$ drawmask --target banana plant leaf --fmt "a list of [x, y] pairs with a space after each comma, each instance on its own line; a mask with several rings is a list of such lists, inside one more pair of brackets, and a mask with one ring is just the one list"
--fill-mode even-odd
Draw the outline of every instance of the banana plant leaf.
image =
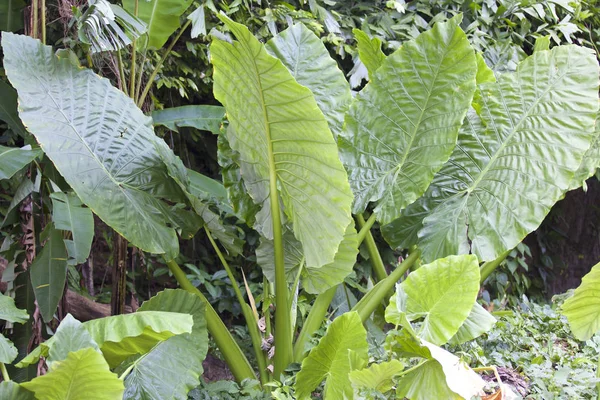
[[23, 11], [26, 5], [26, 3], [22, 0], [3, 0], [0, 4], [0, 31], [11, 32], [15, 32], [23, 28], [24, 24], [24, 18]]

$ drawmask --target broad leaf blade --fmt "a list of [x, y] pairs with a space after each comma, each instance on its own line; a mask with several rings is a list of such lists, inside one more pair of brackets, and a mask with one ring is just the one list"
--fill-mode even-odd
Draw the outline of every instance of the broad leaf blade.
[[35, 400], [34, 393], [27, 390], [15, 382], [11, 381], [4, 381], [0, 383], [0, 399], [21, 400]]
[[0, 31], [11, 32], [15, 32], [23, 28], [23, 17], [24, 19], [23, 11], [26, 5], [26, 3], [22, 0], [3, 0], [0, 4]]
[[240, 153], [241, 173], [250, 194], [256, 203], [263, 206], [256, 219], [266, 226], [272, 226], [269, 201], [270, 179], [275, 179], [288, 218], [293, 224], [295, 235], [302, 244], [308, 266], [321, 266], [332, 262], [350, 219], [350, 208], [351, 196], [345, 172], [339, 160], [335, 143], [326, 121], [319, 109], [310, 90], [298, 84], [279, 60], [267, 54], [262, 44], [250, 34], [247, 28], [221, 16], [238, 40], [231, 44], [214, 38], [211, 48], [211, 55], [214, 67], [214, 95], [226, 108], [229, 120], [234, 129], [228, 131], [228, 138], [232, 148]]
[[67, 253], [61, 232], [49, 226], [50, 232], [47, 241], [42, 250], [32, 262], [30, 269], [31, 284], [34, 290], [35, 295], [42, 317], [45, 322], [51, 321], [57, 308], [59, 302], [63, 294], [65, 285], [67, 268]]
[[10, 364], [14, 361], [18, 354], [18, 350], [11, 341], [4, 336], [5, 335], [0, 334], [0, 363], [6, 364]]
[[572, 331], [576, 338], [583, 341], [590, 339], [596, 333], [600, 330], [600, 264], [596, 264], [588, 274], [583, 277], [581, 285], [576, 289], [572, 297], [568, 298], [564, 303], [562, 307], [563, 313], [567, 318]]
[[[349, 312], [335, 319], [328, 328], [326, 334], [304, 360], [300, 371], [297, 376], [295, 388], [297, 399], [302, 400], [310, 398], [311, 392], [326, 378], [324, 397], [334, 399], [353, 398], [353, 391], [349, 377], [352, 367], [359, 369], [368, 362], [368, 344], [366, 338], [366, 333], [359, 316], [356, 312]], [[351, 366], [350, 351], [353, 351], [353, 364]]]
[[587, 150], [579, 167], [575, 173], [568, 190], [572, 190], [582, 186], [587, 189], [585, 181], [592, 176], [600, 165], [600, 118], [597, 117], [595, 127], [595, 137], [589, 149]]
[[478, 303], [476, 301], [469, 315], [457, 332], [449, 341], [450, 344], [455, 345], [461, 344], [472, 340], [491, 330], [497, 321], [493, 316]]
[[152, 112], [152, 117], [154, 125], [162, 125], [173, 131], [178, 131], [178, 127], [190, 127], [200, 130], [209, 131], [215, 134], [219, 133], [220, 127], [225, 115], [224, 107], [207, 105], [189, 105], [184, 106], [169, 108], [161, 110], [156, 110]]
[[67, 316], [62, 320], [53, 337], [53, 345], [48, 349], [47, 364], [51, 367], [54, 362], [61, 361], [67, 358], [69, 353], [83, 349], [90, 348], [100, 352], [98, 345], [92, 338], [90, 334], [85, 328], [82, 323], [74, 318], [71, 314], [67, 314]]
[[147, 24], [148, 32], [148, 40], [147, 45], [149, 48], [158, 49], [162, 48], [168, 39], [180, 26], [180, 16], [188, 9], [193, 0], [151, 0], [147, 1], [129, 0], [123, 0], [123, 6], [129, 13], [134, 14], [136, 2], [138, 6], [138, 17]]
[[399, 217], [400, 211], [423, 194], [436, 173], [448, 159], [455, 145], [459, 129], [471, 102], [474, 91], [477, 66], [475, 55], [463, 31], [459, 28], [460, 16], [447, 22], [436, 24], [432, 30], [422, 33], [416, 40], [405, 43], [401, 48], [386, 58], [369, 83], [352, 104], [346, 118], [346, 131], [340, 141], [340, 154], [349, 174], [350, 181], [355, 197], [353, 212], [358, 213], [363, 212], [369, 202], [378, 202], [375, 210], [378, 220], [385, 224]]
[[23, 310], [16, 307], [14, 299], [12, 297], [0, 294], [0, 320], [8, 321], [14, 323], [24, 323], [28, 321], [29, 317], [26, 310]]
[[[449, 161], [436, 176], [425, 196], [406, 210], [400, 220], [394, 222], [394, 229], [384, 229], [386, 237], [394, 246], [398, 243], [395, 230], [414, 233], [419, 232], [417, 242], [423, 253], [423, 258], [428, 261], [448, 255], [472, 252], [482, 261], [495, 259], [502, 253], [518, 244], [526, 235], [537, 228], [555, 202], [563, 196], [595, 136], [594, 125], [598, 109], [598, 64], [592, 52], [577, 46], [560, 46], [548, 51], [537, 52], [520, 64], [516, 73], [505, 73], [500, 76], [497, 83], [481, 84], [475, 103], [480, 116], [471, 111], [461, 131], [456, 149]], [[410, 244], [411, 240], [407, 240], [402, 244]]]
[[360, 59], [367, 69], [370, 77], [372, 76], [385, 60], [386, 56], [381, 49], [381, 41], [378, 37], [370, 38], [368, 34], [359, 29], [353, 29], [352, 31], [357, 42], [357, 48]]
[[183, 198], [180, 187], [169, 177], [161, 155], [175, 157], [163, 141], [154, 135], [151, 125], [151, 119], [143, 115], [130, 98], [92, 71], [74, 67], [66, 59], [58, 60], [52, 53], [52, 49], [31, 38], [7, 33], [2, 36], [4, 63], [9, 78], [18, 90], [21, 107], [20, 116], [35, 136], [46, 154], [82, 201], [105, 222], [139, 248], [152, 253], [165, 254], [171, 260], [178, 252], [178, 241], [174, 229], [167, 226], [167, 221], [160, 198], [177, 201]]
[[164, 311], [187, 314], [191, 314], [193, 318], [193, 325], [192, 332], [172, 337], [160, 343], [147, 354], [135, 361], [132, 371], [125, 380], [125, 389], [124, 399], [154, 399], [159, 400], [167, 398], [186, 398], [187, 393], [199, 384], [199, 379], [203, 372], [202, 362], [206, 355], [208, 348], [208, 336], [204, 313], [205, 305], [199, 297], [182, 290], [175, 290], [167, 289], [146, 302], [140, 307], [140, 311]]
[[19, 117], [17, 107], [17, 91], [4, 81], [0, 81], [0, 119], [6, 122], [12, 130], [24, 138], [28, 135], [28, 134]]
[[373, 389], [383, 393], [391, 390], [394, 384], [393, 378], [404, 370], [404, 364], [397, 360], [393, 359], [388, 362], [384, 362], [379, 364], [373, 364], [367, 368], [350, 372], [349, 377], [352, 384], [355, 389]]
[[92, 213], [90, 209], [83, 206], [80, 199], [74, 194], [70, 193], [55, 192], [50, 195], [53, 203], [53, 221], [57, 229], [71, 232], [71, 239], [63, 239], [69, 256], [68, 264], [75, 265], [85, 262], [89, 256], [94, 235], [94, 222]]
[[31, 149], [31, 146], [26, 146], [22, 148], [6, 147], [0, 145], [0, 179], [9, 179], [17, 172], [23, 168], [36, 158], [42, 154], [41, 149]]
[[123, 383], [109, 368], [103, 356], [90, 347], [69, 354], [65, 360], [55, 363], [52, 368], [46, 375], [36, 378], [29, 382], [21, 384], [21, 386], [35, 393], [37, 398], [42, 398], [50, 400], [72, 400], [88, 398], [93, 393], [94, 398], [100, 400], [108, 400], [121, 399], [124, 391]]
[[291, 26], [267, 42], [266, 49], [272, 55], [280, 59], [294, 77], [298, 83], [311, 90], [320, 109], [324, 115], [334, 136], [341, 134], [345, 114], [352, 100], [352, 96], [349, 85], [337, 64], [331, 57], [328, 51], [317, 35], [300, 22]]

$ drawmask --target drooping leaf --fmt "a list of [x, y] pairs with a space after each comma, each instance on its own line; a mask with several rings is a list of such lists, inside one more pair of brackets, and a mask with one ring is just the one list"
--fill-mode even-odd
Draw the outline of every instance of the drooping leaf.
[[188, 169], [187, 173], [190, 180], [190, 193], [202, 200], [216, 203], [227, 202], [227, 192], [223, 184], [198, 172]]
[[562, 311], [567, 318], [572, 331], [576, 338], [582, 341], [588, 340], [596, 333], [600, 330], [600, 264], [596, 264], [587, 275], [583, 277], [581, 285], [576, 289], [572, 297], [568, 298], [564, 303], [562, 307]]
[[[143, 115], [130, 98], [92, 71], [74, 67], [65, 59], [57, 59], [50, 48], [31, 38], [8, 33], [2, 35], [5, 67], [10, 80], [17, 89], [21, 105], [20, 116], [35, 136], [46, 154], [82, 201], [106, 223], [129, 240], [134, 245], [147, 252], [164, 254], [171, 260], [178, 252], [178, 240], [174, 229], [168, 226], [161, 197], [178, 202], [184, 198], [181, 189], [168, 175], [165, 165], [165, 157], [176, 158], [165, 143], [153, 134], [150, 118]], [[45, 90], [41, 91], [39, 82], [43, 82]]]
[[393, 378], [404, 370], [404, 364], [396, 359], [393, 359], [387, 362], [377, 363], [373, 364], [366, 369], [350, 371], [349, 378], [352, 384], [355, 389], [373, 389], [385, 394], [394, 386]]
[[[366, 338], [366, 333], [359, 316], [356, 312], [349, 312], [335, 319], [328, 328], [325, 335], [316, 347], [312, 349], [308, 356], [303, 360], [301, 370], [297, 375], [295, 389], [296, 397], [300, 400], [310, 398], [311, 392], [326, 378], [324, 398], [340, 399], [353, 397], [353, 391], [349, 377], [352, 368], [360, 369], [368, 362], [368, 344]], [[350, 349], [354, 352], [352, 367], [349, 354]]]
[[52, 218], [56, 229], [71, 232], [71, 239], [64, 239], [65, 244], [69, 258], [67, 263], [74, 265], [82, 263], [86, 261], [89, 255], [94, 235], [94, 222], [92, 213], [89, 208], [84, 207], [77, 195], [70, 193], [55, 192], [51, 194], [53, 206]]
[[45, 322], [51, 321], [57, 308], [59, 302], [63, 295], [66, 278], [67, 266], [67, 252], [61, 232], [49, 226], [49, 233], [47, 242], [32, 263], [30, 267], [30, 272], [31, 282], [39, 309]]
[[573, 178], [569, 186], [569, 191], [583, 186], [587, 190], [586, 180], [592, 176], [600, 165], [600, 118], [597, 117], [595, 127], [595, 138], [588, 150], [587, 150], [579, 167], [575, 173]]
[[[477, 258], [471, 254], [464, 256], [451, 256], [423, 266], [411, 273], [400, 286], [405, 296], [405, 303], [401, 305], [401, 312], [405, 312], [410, 322], [424, 317], [418, 336], [437, 345], [443, 345], [458, 332], [460, 327], [469, 315], [475, 303], [479, 288], [479, 269]], [[387, 308], [398, 308], [397, 296], [393, 296]], [[392, 313], [386, 310], [386, 321], [401, 324], [389, 317]]]
[[[192, 317], [186, 314], [152, 311], [146, 311], [101, 318], [84, 322], [82, 326], [89, 332], [91, 337], [100, 348], [110, 366], [114, 367], [127, 358], [142, 351], [147, 351], [159, 342], [178, 334], [188, 333], [192, 330], [193, 322]], [[54, 336], [44, 342], [17, 364], [19, 368], [37, 362], [39, 358], [48, 356], [50, 349], [54, 346], [57, 339]], [[123, 341], [127, 341], [126, 345], [122, 345]]]
[[6, 364], [10, 364], [14, 361], [18, 354], [18, 350], [11, 341], [4, 336], [5, 335], [0, 334], [0, 363]]
[[205, 36], [207, 34], [206, 30], [205, 11], [205, 4], [201, 4], [195, 11], [188, 15], [187, 19], [192, 21], [192, 26], [191, 37], [196, 38], [201, 35]]
[[[191, 6], [192, 0], [152, 0], [144, 1], [137, 1], [138, 7], [138, 18], [145, 22], [147, 25], [148, 40], [147, 45], [149, 48], [158, 49], [162, 48], [168, 39], [180, 26], [180, 16]], [[134, 15], [136, 0], [123, 0], [123, 7], [130, 13]]]
[[491, 330], [497, 321], [493, 316], [478, 303], [476, 302], [467, 318], [460, 327], [456, 334], [449, 340], [449, 344], [456, 345], [461, 344], [472, 340]]
[[4, 381], [0, 383], [0, 399], [21, 400], [35, 400], [34, 393], [31, 392], [22, 387], [18, 383], [11, 381]]
[[[27, 132], [19, 117], [17, 107], [17, 91], [4, 81], [0, 81], [0, 119], [6, 122], [12, 130], [24, 138], [27, 136]], [[0, 10], [0, 19], [2, 14]]]
[[23, 28], [24, 24], [23, 23], [24, 16], [23, 11], [26, 5], [26, 3], [22, 0], [3, 0], [0, 4], [0, 31], [11, 32], [15, 32]]
[[154, 125], [162, 125], [173, 131], [178, 131], [178, 127], [191, 127], [200, 130], [209, 131], [215, 134], [219, 134], [220, 125], [224, 118], [225, 114], [224, 108], [219, 106], [203, 105], [190, 105], [170, 108], [160, 110], [156, 110], [152, 112], [152, 117]]
[[298, 83], [310, 89], [332, 132], [336, 136], [341, 133], [345, 114], [352, 100], [350, 87], [338, 65], [331, 57], [328, 51], [318, 36], [300, 22], [291, 26], [267, 42], [266, 49], [272, 55], [280, 59]]
[[204, 314], [205, 305], [199, 297], [182, 290], [167, 289], [144, 303], [140, 308], [141, 311], [164, 311], [187, 314], [191, 314], [193, 318], [192, 332], [169, 338], [154, 347], [151, 351], [135, 361], [131, 372], [125, 379], [126, 390], [123, 399], [156, 399], [177, 398], [186, 399], [189, 391], [193, 388], [198, 386], [200, 377], [203, 372], [202, 362], [206, 355], [208, 348], [208, 338], [206, 322]]
[[357, 48], [360, 59], [367, 69], [371, 78], [375, 72], [382, 64], [386, 57], [386, 56], [381, 49], [381, 40], [376, 37], [370, 38], [367, 33], [359, 29], [356, 28], [352, 30], [357, 42]]
[[62, 320], [53, 337], [54, 341], [48, 350], [47, 363], [50, 368], [54, 362], [61, 361], [67, 358], [70, 352], [75, 352], [82, 349], [91, 348], [100, 352], [98, 344], [92, 338], [90, 334], [85, 328], [82, 323], [74, 318], [71, 314], [67, 314], [67, 316]]
[[240, 153], [241, 172], [248, 190], [254, 201], [263, 207], [256, 218], [263, 226], [271, 225], [270, 189], [277, 187], [287, 217], [293, 224], [294, 234], [302, 244], [308, 266], [322, 266], [332, 261], [350, 220], [350, 209], [351, 197], [346, 175], [337, 155], [337, 148], [326, 122], [310, 90], [298, 84], [279, 60], [269, 55], [262, 44], [252, 36], [246, 27], [220, 16], [238, 40], [232, 44], [215, 38], [211, 46], [211, 55], [214, 67], [214, 96], [225, 106], [229, 120], [234, 129], [228, 131], [227, 136], [232, 148]]
[[77, 21], [78, 27], [79, 38], [82, 42], [90, 45], [92, 53], [108, 51], [116, 51], [125, 48], [131, 44], [133, 39], [137, 39], [147, 31], [147, 27], [142, 21], [119, 6], [108, 2], [107, 0], [89, 0], [87, 9]]
[[33, 149], [28, 145], [22, 148], [0, 146], [0, 179], [9, 179], [17, 172], [23, 168], [43, 153], [40, 149]]
[[479, 115], [471, 111], [461, 131], [456, 149], [448, 162], [436, 176], [425, 195], [402, 213], [402, 217], [383, 229], [385, 238], [394, 246], [418, 244], [426, 262], [451, 254], [475, 253], [481, 261], [494, 260], [502, 253], [514, 247], [529, 233], [537, 228], [556, 201], [561, 198], [569, 186], [574, 174], [595, 137], [594, 124], [598, 109], [597, 62], [592, 52], [577, 46], [560, 46], [548, 51], [537, 52], [520, 64], [516, 73], [503, 73], [497, 83], [481, 84], [475, 102]]
[[95, 400], [110, 400], [121, 399], [124, 391], [123, 381], [119, 379], [117, 375], [111, 372], [108, 365], [102, 356], [92, 348], [85, 348], [69, 354], [65, 360], [55, 363], [47, 374], [20, 385], [26, 389], [34, 392], [37, 399], [58, 400], [75, 400], [88, 398], [92, 393]]
[[9, 296], [3, 295], [0, 292], [0, 320], [8, 321], [14, 323], [24, 323], [28, 321], [29, 317], [26, 310], [23, 310], [16, 307], [15, 302], [13, 298]]
[[339, 141], [341, 159], [346, 167], [355, 198], [353, 212], [362, 213], [369, 202], [377, 202], [375, 212], [379, 221], [386, 224], [400, 216], [400, 211], [423, 194], [436, 173], [448, 159], [455, 145], [459, 129], [470, 105], [475, 88], [475, 80], [477, 69], [475, 54], [459, 25], [461, 16], [457, 16], [448, 22], [436, 24], [433, 29], [423, 33], [415, 40], [408, 42], [384, 60], [381, 66], [373, 75], [370, 82], [353, 103], [346, 117], [346, 131]]

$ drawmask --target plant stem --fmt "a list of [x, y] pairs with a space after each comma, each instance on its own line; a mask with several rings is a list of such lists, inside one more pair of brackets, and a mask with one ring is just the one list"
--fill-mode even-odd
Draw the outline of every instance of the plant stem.
[[124, 71], [123, 62], [120, 48], [117, 52], [118, 65], [119, 69], [120, 81], [119, 89], [124, 92], [126, 92], [127, 82], [126, 84], [126, 79]]
[[[365, 244], [369, 253], [371, 263], [376, 277], [378, 281], [382, 281], [387, 277], [387, 273], [384, 266], [383, 261], [379, 252], [374, 239], [368, 227], [368, 223], [365, 222], [364, 218], [360, 213], [355, 216], [359, 227], [361, 228], [359, 234], [363, 233], [364, 237]], [[375, 220], [373, 213], [369, 219], [371, 227]]]
[[408, 369], [403, 371], [400, 373], [396, 375], [396, 377], [400, 377], [405, 375], [419, 368], [424, 364], [430, 360], [424, 360], [422, 361], [416, 365]]
[[[376, 216], [374, 212], [365, 223], [364, 221], [364, 217], [361, 215], [357, 215], [357, 220], [359, 220], [360, 231], [359, 231], [357, 236], [359, 244], [360, 243], [362, 243], [365, 238], [365, 237], [372, 227], [376, 220]], [[361, 223], [360, 221], [362, 221], [362, 225]]]
[[33, 17], [32, 18], [32, 37], [37, 39], [38, 37], [38, 17], [39, 9], [38, 0], [32, 0]]
[[142, 93], [137, 101], [137, 105], [141, 108], [157, 74], [160, 69], [176, 43], [183, 33], [191, 23], [191, 20], [187, 20], [187, 21], [180, 30], [177, 35], [172, 41], [157, 65], [150, 76]]
[[45, 0], [41, 0], [41, 28], [42, 32], [41, 33], [42, 39], [41, 39], [43, 44], [46, 44], [46, 5]]
[[393, 289], [395, 284], [419, 257], [419, 251], [416, 251], [411, 254], [387, 277], [376, 285], [353, 307], [351, 311], [358, 311], [362, 321], [365, 322], [389, 292]]
[[337, 285], [318, 295], [311, 309], [299, 335], [298, 336], [294, 345], [294, 354], [293, 361], [301, 363], [305, 353], [304, 349], [307, 342], [321, 325], [337, 289]]
[[[134, 38], [132, 42], [131, 66], [130, 73], [130, 82], [129, 95], [135, 102], [135, 94], [136, 60], [136, 55], [137, 51], [136, 50], [137, 40]], [[135, 0], [134, 13], [136, 17], [138, 16], [139, 0]]]
[[2, 374], [3, 380], [4, 381], [6, 382], [11, 381], [11, 380], [5, 365], [4, 363], [0, 363], [0, 370]]
[[250, 307], [245, 301], [230, 267], [212, 236], [210, 232], [206, 226], [203, 227], [211, 244], [226, 271], [231, 283], [238, 301], [241, 307], [250, 335], [253, 347], [259, 368], [259, 372], [262, 384], [268, 381], [265, 356], [262, 350], [261, 345], [262, 340], [256, 319], [255, 318]]
[[497, 259], [483, 263], [480, 268], [480, 282], [483, 283], [488, 276], [503, 262], [510, 253], [512, 249], [501, 254]]
[[208, 329], [225, 359], [236, 380], [240, 383], [245, 379], [255, 379], [255, 375], [250, 364], [239, 346], [210, 303], [202, 293], [190, 282], [185, 274], [174, 260], [170, 260], [166, 264], [178, 282], [181, 288], [191, 293], [196, 295], [205, 303], [206, 307], [205, 315]]
[[141, 64], [140, 62], [140, 70], [138, 75], [138, 79], [135, 90], [134, 98], [136, 102], [139, 97], [143, 77], [144, 73], [144, 66], [146, 61], [147, 55], [147, 48], [145, 48], [143, 52]]

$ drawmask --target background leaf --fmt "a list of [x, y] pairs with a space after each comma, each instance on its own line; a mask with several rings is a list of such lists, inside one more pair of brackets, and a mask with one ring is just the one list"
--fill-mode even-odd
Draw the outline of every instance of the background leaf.
[[154, 110], [152, 113], [153, 122], [155, 126], [162, 125], [173, 131], [178, 131], [178, 127], [190, 127], [200, 130], [209, 131], [215, 134], [219, 133], [221, 124], [225, 116], [225, 112], [224, 107], [207, 105], [189, 105], [184, 106], [169, 108], [161, 110]]
[[15, 32], [23, 28], [23, 10], [27, 4], [22, 0], [5, 0], [0, 3], [0, 31], [11, 32]]
[[562, 306], [562, 311], [567, 318], [572, 331], [576, 338], [582, 341], [588, 340], [596, 333], [600, 330], [600, 264], [596, 264], [588, 274], [583, 277], [581, 285], [575, 290], [573, 296], [567, 299]]
[[[12, 130], [24, 138], [29, 135], [28, 134], [19, 117], [17, 107], [17, 94], [16, 90], [4, 81], [0, 81], [0, 119], [6, 122]], [[0, 17], [2, 14], [0, 11]]]
[[383, 393], [391, 390], [394, 385], [393, 378], [404, 370], [404, 364], [398, 360], [394, 359], [389, 361], [371, 365], [366, 369], [350, 371], [349, 378], [352, 384], [355, 389], [363, 389], [361, 388], [373, 389]]
[[360, 59], [367, 69], [370, 77], [372, 76], [385, 60], [386, 56], [381, 49], [381, 40], [376, 37], [370, 38], [368, 34], [359, 29], [356, 28], [352, 30], [357, 42], [357, 48]]
[[16, 307], [14, 299], [9, 296], [4, 295], [0, 294], [0, 320], [8, 321], [14, 323], [24, 323], [28, 321], [29, 317], [26, 310], [21, 310]]
[[40, 149], [32, 149], [29, 145], [22, 148], [0, 146], [0, 179], [9, 179], [17, 172], [27, 165], [37, 157], [43, 154]]
[[71, 239], [64, 239], [65, 244], [69, 258], [68, 265], [75, 265], [85, 262], [89, 256], [94, 235], [94, 221], [92, 213], [89, 208], [84, 207], [77, 195], [70, 193], [55, 192], [50, 195], [53, 205], [52, 218], [56, 229], [71, 232]]

